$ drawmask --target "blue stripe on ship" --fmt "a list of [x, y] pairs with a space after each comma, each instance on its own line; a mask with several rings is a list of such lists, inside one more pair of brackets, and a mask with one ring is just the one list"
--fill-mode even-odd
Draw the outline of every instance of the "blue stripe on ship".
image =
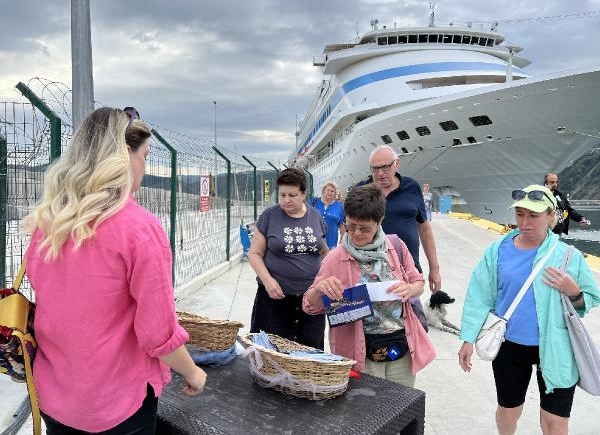
[[[472, 71], [476, 70], [506, 72], [506, 67], [499, 64], [479, 62], [440, 62], [438, 63], [433, 63], [413, 65], [401, 67], [397, 67], [371, 73], [356, 78], [349, 81], [342, 86], [342, 90], [346, 94], [362, 86], [384, 80], [403, 76], [427, 73], [438, 72], [467, 70]], [[528, 75], [528, 74], [519, 68], [513, 67], [513, 71]]]

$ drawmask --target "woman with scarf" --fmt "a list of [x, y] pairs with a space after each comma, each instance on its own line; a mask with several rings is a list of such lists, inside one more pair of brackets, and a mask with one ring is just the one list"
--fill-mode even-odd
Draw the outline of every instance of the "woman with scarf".
[[323, 261], [319, 273], [303, 298], [303, 310], [310, 314], [322, 314], [324, 310], [322, 296], [326, 295], [332, 300], [341, 301], [343, 291], [360, 283], [394, 281], [386, 291], [398, 297], [390, 301], [373, 302], [373, 315], [357, 321], [329, 329], [329, 341], [332, 352], [357, 361], [353, 369], [409, 386], [414, 386], [416, 373], [406, 336], [403, 314], [403, 301], [422, 294], [425, 280], [415, 267], [414, 262], [405, 244], [395, 236], [386, 236], [381, 228], [386, 202], [385, 196], [377, 185], [369, 184], [351, 189], [344, 203], [346, 219], [345, 230], [340, 245], [333, 249]]

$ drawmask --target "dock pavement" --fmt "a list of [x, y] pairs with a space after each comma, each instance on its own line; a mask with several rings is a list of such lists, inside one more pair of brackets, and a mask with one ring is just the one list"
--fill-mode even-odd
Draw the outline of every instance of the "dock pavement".
[[[437, 358], [418, 375], [415, 388], [426, 391], [425, 435], [490, 435], [496, 433], [494, 417], [496, 401], [491, 363], [474, 356], [472, 373], [464, 373], [459, 367], [457, 354], [461, 344], [457, 336], [430, 327], [430, 336], [437, 350]], [[488, 245], [499, 238], [500, 234], [488, 228], [483, 224], [435, 213], [432, 222], [443, 283], [443, 289], [457, 300], [447, 307], [448, 313], [447, 319], [459, 326], [466, 288], [471, 272]], [[177, 309], [215, 319], [240, 320], [245, 326], [241, 328], [240, 335], [248, 332], [250, 317], [256, 286], [255, 275], [248, 262], [240, 262], [239, 257], [230, 261], [230, 267], [224, 274], [213, 271], [194, 285], [189, 285], [177, 292]], [[570, 420], [570, 435], [600, 435], [600, 397], [592, 396], [577, 388]], [[517, 434], [536, 435], [541, 434], [539, 423], [539, 400], [536, 381], [534, 376], [531, 380]], [[0, 387], [3, 393], [0, 399], [0, 430], [4, 430], [12, 418], [12, 409], [16, 409], [26, 393], [23, 385], [13, 384], [2, 376], [0, 380]], [[600, 345], [600, 306], [590, 312], [584, 321], [595, 342]], [[596, 259], [590, 259], [596, 281], [600, 283], [600, 268]], [[31, 434], [30, 418], [17, 434], [22, 435]], [[427, 288], [421, 298], [423, 303], [427, 303], [430, 293]], [[427, 262], [421, 251], [422, 262], [426, 268]]]

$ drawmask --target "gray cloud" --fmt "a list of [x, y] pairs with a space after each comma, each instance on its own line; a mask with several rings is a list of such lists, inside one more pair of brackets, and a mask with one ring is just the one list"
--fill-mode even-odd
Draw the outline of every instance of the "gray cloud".
[[[327, 43], [349, 41], [368, 30], [370, 18], [378, 18], [383, 26], [426, 26], [429, 17], [428, 1], [317, 0], [290, 1], [276, 0], [257, 0], [250, 2], [223, 0], [216, 2], [193, 0], [90, 0], [91, 8], [95, 98], [103, 104], [117, 106], [135, 105], [149, 121], [182, 133], [212, 140], [214, 133], [215, 100], [217, 104], [217, 132], [220, 145], [246, 153], [285, 157], [293, 144], [296, 117], [302, 117], [321, 79], [319, 71], [311, 65], [313, 56], [319, 55]], [[499, 0], [488, 1], [484, 9], [477, 0], [456, 0], [446, 4], [438, 3], [436, 24], [472, 22], [474, 26], [490, 27], [493, 21], [499, 21], [499, 30], [511, 42], [524, 47], [523, 55], [533, 61], [528, 72], [539, 74], [598, 63], [599, 14], [586, 18], [536, 19], [600, 9], [599, 0], [576, 0], [567, 5], [559, 1], [507, 3]], [[3, 34], [2, 56], [6, 61], [0, 64], [0, 100], [12, 100], [15, 96], [14, 85], [35, 76], [70, 84], [70, 3], [65, 0], [24, 0], [4, 3], [0, 23]]]

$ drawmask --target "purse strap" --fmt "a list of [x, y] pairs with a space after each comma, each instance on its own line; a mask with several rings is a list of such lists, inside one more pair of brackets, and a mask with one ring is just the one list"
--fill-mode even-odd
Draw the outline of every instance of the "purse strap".
[[522, 286], [512, 303], [504, 315], [503, 318], [507, 321], [509, 320], [516, 308], [523, 298], [526, 292], [529, 288], [537, 275], [547, 260], [558, 244], [558, 240], [547, 252], [542, 259], [540, 259], [533, 269], [529, 276]]
[[26, 268], [26, 262], [25, 257], [23, 257], [21, 263], [18, 273], [13, 282], [12, 288], [16, 291], [18, 291], [25, 274]]

